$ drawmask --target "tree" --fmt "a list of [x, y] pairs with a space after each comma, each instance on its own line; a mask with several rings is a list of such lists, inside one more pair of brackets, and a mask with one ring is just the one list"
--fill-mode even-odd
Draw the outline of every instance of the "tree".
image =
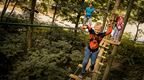
[[2, 21], [4, 15], [8, 7], [10, 2], [12, 1], [10, 0], [6, 0], [4, 6], [3, 11], [2, 9], [1, 20]]
[[55, 18], [57, 11], [58, 6], [58, 2], [59, 1], [55, 0], [55, 4], [53, 17], [52, 22], [52, 26], [54, 24]]
[[68, 1], [66, 0], [54, 0], [55, 4], [53, 5], [54, 9], [54, 12], [52, 21], [52, 25], [53, 25], [56, 17], [56, 13], [57, 15], [60, 11], [61, 13], [61, 8], [63, 7], [67, 7], [66, 4]]
[[47, 13], [49, 12], [50, 6], [53, 4], [50, 4], [54, 1], [52, 0], [44, 0], [37, 2], [36, 8], [42, 13], [48, 14]]
[[[78, 28], [79, 21], [81, 16], [81, 14], [83, 10], [83, 3], [80, 3], [80, 8], [81, 8], [78, 12], [76, 19], [75, 28], [76, 29]], [[77, 30], [76, 30], [75, 31], [75, 36], [77, 34]]]
[[102, 30], [104, 29], [107, 18], [110, 8], [111, 4], [110, 6], [111, 2], [111, 0], [108, 0], [106, 13], [105, 14], [103, 19], [103, 23]]
[[19, 1], [17, 0], [16, 1], [13, 7], [13, 8], [9, 14], [8, 17], [10, 17], [14, 10]]
[[[102, 80], [107, 80], [109, 75], [110, 69], [115, 55], [117, 51], [118, 46], [115, 45], [112, 51], [111, 55], [111, 59], [109, 59], [108, 63], [103, 76]], [[122, 37], [124, 30], [128, 21], [128, 19], [130, 15], [134, 1], [135, 0], [130, 0], [127, 10], [127, 12], [124, 19], [124, 29], [123, 27], [121, 34], [120, 32], [119, 41], [120, 41]]]
[[135, 42], [137, 40], [139, 31], [140, 31], [139, 26], [140, 24], [144, 23], [144, 15], [143, 17], [144, 11], [144, 7], [142, 5], [144, 2], [144, 1], [138, 1], [136, 5], [137, 11], [138, 12], [133, 11], [133, 15], [135, 15], [133, 17], [134, 21], [137, 21], [137, 24], [136, 29], [137, 27], [136, 33], [134, 39]]
[[80, 18], [82, 9], [82, 5], [80, 1], [71, 0], [67, 1], [68, 0], [61, 0], [63, 1], [59, 0], [55, 0], [56, 3], [55, 10], [53, 18], [53, 21], [51, 22], [54, 22], [55, 14], [56, 16], [56, 10], [58, 12], [57, 15], [58, 16], [60, 16], [64, 19], [62, 20], [67, 20], [73, 22], [71, 23], [75, 23], [75, 26], [77, 29]]
[[[32, 36], [31, 27], [29, 25], [27, 32], [27, 45], [28, 49], [30, 49], [32, 45]], [[32, 0], [31, 2], [31, 6], [30, 17], [30, 23], [33, 24], [34, 19], [34, 15], [36, 3], [36, 0]]]

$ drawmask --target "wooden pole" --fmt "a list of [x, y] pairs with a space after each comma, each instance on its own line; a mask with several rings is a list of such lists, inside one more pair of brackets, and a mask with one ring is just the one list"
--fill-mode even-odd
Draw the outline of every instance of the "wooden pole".
[[[116, 54], [118, 46], [115, 45], [112, 51], [111, 57], [109, 61], [108, 62], [107, 66], [104, 73], [102, 80], [108, 80], [108, 78], [111, 66], [114, 59], [114, 57]], [[130, 15], [131, 9], [132, 11], [132, 6], [134, 2], [134, 0], [130, 0], [128, 7], [127, 12], [124, 19], [124, 29], [123, 27], [121, 34], [120, 32], [119, 41], [120, 41], [122, 37], [124, 30], [128, 21], [128, 19]]]
[[[13, 25], [13, 27], [17, 27], [18, 26], [23, 27], [21, 26], [28, 27], [28, 26], [35, 27], [41, 27], [54, 28], [59, 28], [70, 29], [75, 30], [75, 28], [69, 27], [61, 27], [57, 26], [45, 25], [38, 24], [34, 24], [20, 23], [14, 23], [4, 22], [0, 22], [0, 25]], [[80, 30], [80, 28], [76, 28], [79, 30]]]
[[103, 55], [104, 51], [104, 47], [106, 47], [108, 43], [103, 40], [102, 40], [100, 44], [101, 45], [103, 46], [100, 50], [98, 54], [98, 56], [96, 60], [96, 63], [94, 67], [94, 73], [92, 75], [92, 80], [96, 80], [97, 76], [98, 76], [97, 71], [98, 73], [99, 67], [100, 67], [99, 62], [101, 62], [102, 58], [100, 57]]
[[4, 7], [1, 13], [1, 20], [0, 20], [1, 22], [3, 18], [5, 13], [6, 13], [6, 11], [8, 7], [11, 0], [6, 0], [4, 6]]
[[52, 25], [54, 25], [55, 17], [57, 12], [58, 2], [56, 2], [55, 11], [54, 12], [52, 21]]
[[[27, 30], [27, 50], [29, 50], [30, 49], [32, 45], [31, 46], [32, 42], [32, 33], [31, 26], [29, 26]], [[32, 0], [31, 2], [31, 6], [30, 17], [30, 23], [33, 24], [34, 19], [34, 15], [36, 3], [36, 0]]]
[[104, 29], [107, 18], [110, 6], [111, 0], [109, 0], [107, 5], [107, 9], [103, 19], [103, 23], [102, 30], [103, 32], [103, 28]]

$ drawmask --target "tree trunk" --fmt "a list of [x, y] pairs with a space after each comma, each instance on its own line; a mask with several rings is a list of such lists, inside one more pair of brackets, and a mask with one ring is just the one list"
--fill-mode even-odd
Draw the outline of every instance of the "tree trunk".
[[137, 29], [134, 40], [135, 42], [137, 40], [139, 28], [140, 23], [139, 21], [137, 27], [136, 25]]
[[103, 21], [102, 32], [104, 29], [107, 18], [110, 6], [111, 0], [109, 0], [107, 5], [107, 9], [103, 19]]
[[124, 30], [127, 24], [128, 20], [129, 17], [131, 12], [134, 1], [135, 0], [130, 0], [129, 3], [128, 7], [127, 12], [124, 19], [124, 28], [122, 28], [122, 31], [119, 37], [119, 41], [120, 41], [124, 32]]
[[32, 25], [34, 21], [34, 16], [36, 3], [37, 0], [32, 0], [31, 4], [31, 8], [30, 17], [30, 21]]
[[81, 7], [80, 11], [78, 12], [77, 19], [75, 26], [75, 37], [77, 34], [77, 30], [79, 22], [81, 15], [82, 10], [83, 12], [84, 4], [85, 0], [81, 0], [83, 1], [79, 3]]
[[80, 18], [81, 14], [81, 11], [80, 11], [77, 16], [77, 19], [75, 27], [75, 37], [77, 34], [77, 30]]
[[116, 2], [114, 6], [114, 10], [117, 10], [120, 4], [121, 0], [116, 0]]
[[2, 9], [1, 20], [2, 21], [4, 15], [8, 7], [11, 0], [6, 0], [4, 6], [3, 11]]
[[52, 25], [54, 24], [55, 18], [57, 11], [58, 3], [56, 3], [54, 14], [53, 13]]
[[[107, 80], [107, 79], [109, 75], [110, 68], [113, 61], [113, 59], [110, 59], [108, 63], [107, 62], [107, 66], [104, 73], [102, 80]], [[119, 7], [121, 0], [116, 0], [116, 2], [113, 9], [114, 13]], [[112, 55], [116, 53], [117, 46], [113, 46], [115, 47], [113, 48], [111, 56], [114, 57], [114, 55]], [[113, 11], [112, 13], [112, 20], [114, 21], [116, 16], [115, 13], [113, 15]]]
[[49, 8], [50, 4], [50, 1], [48, 1], [48, 6], [46, 14], [48, 14], [49, 13], [50, 7]]
[[18, 2], [18, 0], [16, 0], [15, 5], [14, 4], [13, 8], [8, 16], [9, 17], [10, 17], [14, 10]]
[[[116, 54], [118, 46], [115, 45], [112, 51], [111, 56], [109, 60], [106, 68], [103, 76], [102, 80], [108, 80], [108, 78], [111, 66], [114, 59], [114, 57]], [[124, 30], [128, 21], [128, 19], [130, 15], [131, 9], [132, 11], [132, 6], [134, 2], [134, 0], [130, 0], [127, 10], [127, 12], [124, 19], [124, 29], [123, 27], [121, 34], [120, 32], [119, 41], [120, 41], [122, 37]]]
[[119, 8], [121, 0], [116, 0], [116, 2], [113, 9], [114, 13], [114, 15], [112, 11], [112, 20], [114, 21], [117, 15], [115, 13], [118, 8]]
[[[31, 26], [28, 27], [27, 36], [27, 45], [28, 49], [27, 47], [28, 51], [31, 47], [32, 45], [32, 33]], [[31, 6], [30, 17], [30, 23], [33, 24], [34, 18], [34, 13], [36, 4], [36, 0], [32, 0], [31, 2]]]
[[144, 74], [142, 79], [143, 80], [144, 80]]

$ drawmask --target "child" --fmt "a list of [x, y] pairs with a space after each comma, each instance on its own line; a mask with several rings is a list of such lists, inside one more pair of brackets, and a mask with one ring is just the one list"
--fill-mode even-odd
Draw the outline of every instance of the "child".
[[121, 16], [117, 16], [116, 20], [116, 24], [114, 30], [114, 32], [112, 36], [113, 41], [118, 42], [118, 39], [121, 31], [124, 25], [124, 19], [123, 15], [119, 15]]
[[88, 8], [87, 6], [85, 11], [84, 12], [85, 17], [84, 15], [83, 27], [85, 25], [88, 20], [89, 25], [92, 25], [92, 14], [95, 10], [95, 9], [92, 5], [92, 3], [90, 3]]
[[89, 45], [86, 46], [85, 51], [84, 58], [82, 64], [82, 70], [80, 75], [79, 76], [81, 79], [86, 72], [86, 68], [89, 58], [91, 59], [91, 63], [90, 70], [93, 71], [94, 67], [98, 52], [99, 52], [99, 44], [103, 37], [110, 34], [112, 31], [112, 24], [109, 24], [108, 26], [108, 30], [105, 32], [99, 32], [101, 31], [102, 23], [101, 22], [97, 22], [95, 26], [94, 25], [94, 29], [92, 29], [90, 25], [88, 26], [82, 26], [83, 29], [86, 29], [87, 28], [89, 32], [90, 36], [90, 38]]

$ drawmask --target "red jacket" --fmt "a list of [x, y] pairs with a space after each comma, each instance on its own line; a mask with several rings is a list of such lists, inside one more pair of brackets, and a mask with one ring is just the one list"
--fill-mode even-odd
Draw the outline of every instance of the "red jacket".
[[89, 48], [92, 52], [96, 51], [99, 47], [99, 44], [103, 37], [110, 34], [112, 31], [112, 26], [109, 26], [108, 30], [105, 32], [101, 32], [97, 34], [95, 34], [95, 32], [90, 26], [86, 27], [88, 28], [90, 36], [89, 47]]

